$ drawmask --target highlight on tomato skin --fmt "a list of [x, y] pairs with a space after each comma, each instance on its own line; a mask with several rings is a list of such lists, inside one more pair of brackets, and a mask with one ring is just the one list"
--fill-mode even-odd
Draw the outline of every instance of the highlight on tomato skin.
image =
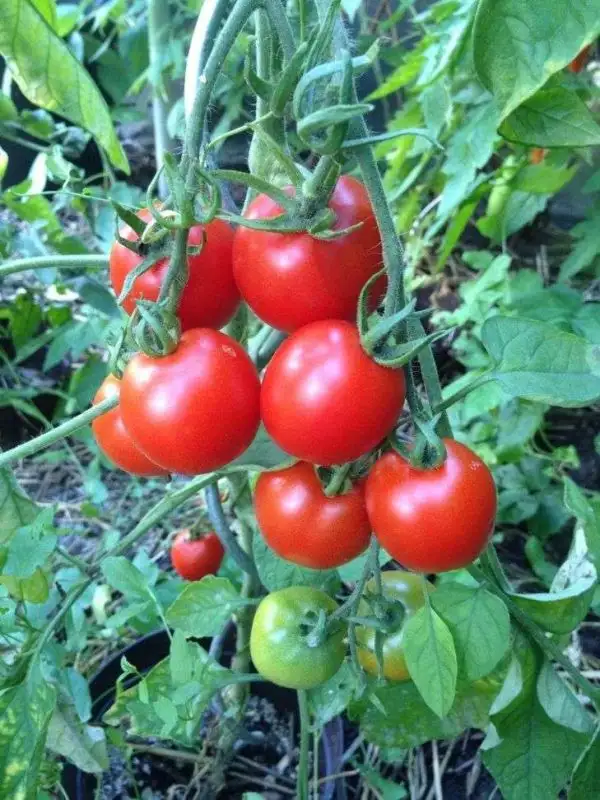
[[279, 348], [265, 371], [261, 393], [261, 416], [268, 433], [283, 450], [301, 460], [324, 466], [343, 464], [357, 459], [374, 449], [393, 430], [403, 409], [406, 393], [405, 379], [402, 370], [385, 367], [376, 363], [364, 350], [356, 327], [349, 322], [337, 320], [327, 320], [310, 324], [292, 334]]
[[386, 551], [404, 567], [420, 573], [438, 573], [467, 566], [479, 556], [490, 540], [493, 530], [497, 506], [496, 488], [489, 468], [476, 454], [463, 444], [451, 439], [444, 439], [446, 459], [440, 466], [430, 469], [416, 468], [396, 452], [387, 452], [375, 463], [367, 479], [366, 490], [367, 509], [374, 533]]
[[[255, 230], [241, 225], [236, 231], [233, 248], [234, 275], [241, 295], [258, 317], [279, 330], [291, 332], [313, 322], [330, 319], [354, 321], [360, 292], [371, 277], [382, 269], [383, 261], [381, 239], [371, 203], [364, 185], [354, 177], [343, 175], [338, 180], [328, 204], [336, 216], [334, 230], [341, 230], [360, 225], [343, 236], [326, 240], [317, 238], [306, 232], [282, 233]], [[282, 213], [282, 207], [264, 193], [253, 200], [245, 215], [250, 220], [268, 219]], [[376, 283], [370, 296], [373, 310], [385, 294], [387, 279], [383, 276]]]
[[[123, 421], [120, 405], [99, 416], [92, 421], [92, 431], [99, 447], [111, 462], [121, 469], [133, 475], [144, 477], [167, 476], [169, 472], [156, 464], [143, 453], [134, 442]], [[102, 383], [91, 404], [96, 405], [111, 397], [120, 396], [121, 382], [116, 376], [109, 375]]]
[[[188, 247], [201, 248], [199, 253], [188, 255], [189, 276], [179, 303], [178, 314], [182, 331], [205, 327], [220, 329], [232, 318], [240, 302], [240, 296], [233, 275], [232, 254], [234, 231], [228, 223], [217, 218], [203, 226], [197, 225], [189, 230]], [[136, 279], [131, 290], [122, 303], [122, 307], [129, 316], [134, 310], [138, 299], [157, 300], [169, 266], [169, 259], [164, 257]], [[109, 271], [111, 283], [116, 296], [120, 295], [129, 273], [142, 262], [144, 255], [135, 253], [116, 240], [109, 254]], [[137, 243], [138, 237], [131, 227], [123, 226], [119, 232], [121, 238]], [[142, 209], [137, 215], [145, 222], [151, 222], [152, 216], [148, 209]]]
[[254, 364], [239, 343], [225, 334], [208, 328], [185, 331], [175, 351], [155, 359], [139, 352], [130, 360], [123, 374], [120, 405], [126, 427], [136, 445], [151, 459], [169, 471], [186, 475], [200, 474], [218, 469], [228, 464], [243, 453], [253, 441], [260, 423], [260, 381]]
[[210, 532], [197, 537], [193, 535], [189, 529], [184, 529], [176, 533], [171, 546], [170, 555], [173, 568], [184, 579], [190, 581], [197, 581], [208, 575], [215, 575], [218, 571], [225, 555], [225, 551], [219, 538], [215, 532]]
[[364, 482], [354, 484], [348, 491], [332, 496], [327, 496], [313, 465], [306, 462], [300, 462], [286, 469], [261, 473], [255, 487], [254, 504], [258, 525], [268, 545], [281, 557], [301, 566], [313, 569], [328, 569], [338, 567], [350, 561], [365, 551], [370, 541], [371, 527], [367, 514], [364, 496]]

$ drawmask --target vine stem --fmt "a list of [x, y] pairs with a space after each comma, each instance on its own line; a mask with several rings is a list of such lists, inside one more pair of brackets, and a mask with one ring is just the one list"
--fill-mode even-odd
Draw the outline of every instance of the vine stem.
[[306, 690], [299, 690], [297, 691], [300, 720], [300, 752], [298, 772], [297, 794], [298, 800], [309, 800], [309, 748], [310, 726], [310, 719], [308, 703], [308, 695]]
[[251, 556], [240, 546], [235, 533], [231, 530], [224, 513], [218, 488], [214, 483], [206, 489], [205, 493], [208, 515], [213, 526], [226, 551], [231, 555], [241, 569], [255, 581], [259, 580], [255, 564]]
[[41, 435], [10, 450], [0, 454], [0, 469], [17, 460], [34, 454], [48, 447], [61, 439], [66, 437], [118, 405], [118, 397], [111, 397], [93, 406], [77, 416]]
[[329, 617], [329, 623], [354, 613], [366, 586], [367, 581], [378, 565], [379, 545], [375, 536], [372, 535], [370, 544], [368, 556], [366, 560], [360, 577], [351, 593], [342, 604]]
[[51, 255], [11, 260], [0, 266], [0, 278], [23, 271], [32, 269], [59, 268], [69, 270], [90, 270], [108, 268], [108, 257], [105, 255]]
[[506, 605], [511, 616], [527, 635], [541, 648], [548, 658], [560, 664], [580, 690], [589, 697], [597, 709], [600, 702], [600, 689], [583, 676], [564, 654], [559, 646], [534, 622], [514, 602], [508, 594], [487, 578], [486, 574], [478, 567], [473, 565], [467, 568], [469, 573], [480, 583], [485, 585], [487, 589], [500, 598]]
[[[156, 165], [157, 171], [162, 168], [164, 161], [164, 154], [171, 150], [172, 142], [167, 125], [167, 115], [175, 100], [172, 80], [166, 80], [163, 88], [163, 77], [161, 73], [162, 55], [169, 45], [169, 35], [171, 19], [168, 0], [148, 0], [148, 41], [151, 76], [153, 81], [152, 90], [153, 122]], [[159, 194], [161, 198], [165, 199], [168, 189], [165, 175], [161, 174], [159, 181]]]

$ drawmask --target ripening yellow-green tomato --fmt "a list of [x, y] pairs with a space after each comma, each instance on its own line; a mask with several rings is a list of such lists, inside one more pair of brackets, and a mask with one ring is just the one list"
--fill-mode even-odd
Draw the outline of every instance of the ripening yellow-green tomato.
[[[421, 575], [400, 570], [382, 572], [382, 596], [392, 603], [390, 607], [391, 627], [389, 631], [383, 634], [383, 676], [392, 681], [404, 681], [410, 678], [403, 652], [404, 631], [406, 623], [410, 617], [424, 605], [425, 601], [423, 587], [424, 582], [428, 593], [436, 588], [429, 581], [425, 581]], [[358, 648], [358, 659], [362, 667], [367, 673], [378, 676], [378, 668], [375, 646], [375, 629], [360, 625], [356, 630], [356, 636]], [[358, 614], [362, 617], [373, 616], [373, 611], [368, 601], [364, 599], [360, 602]], [[367, 584], [367, 592], [375, 593], [375, 582], [373, 578]]]

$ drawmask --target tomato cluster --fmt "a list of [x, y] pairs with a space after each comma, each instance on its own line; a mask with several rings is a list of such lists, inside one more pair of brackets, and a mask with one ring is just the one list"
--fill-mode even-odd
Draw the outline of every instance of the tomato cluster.
[[[190, 231], [189, 279], [181, 295], [178, 311], [182, 334], [175, 351], [157, 358], [139, 352], [130, 359], [120, 380], [110, 376], [93, 402], [118, 394], [119, 406], [93, 422], [98, 445], [117, 465], [136, 475], [195, 474], [217, 470], [240, 456], [252, 442], [261, 421], [274, 441], [298, 462], [287, 468], [260, 474], [254, 497], [258, 525], [267, 543], [282, 558], [311, 569], [337, 568], [364, 553], [373, 533], [393, 558], [419, 574], [465, 567], [481, 553], [491, 535], [496, 507], [495, 487], [489, 469], [471, 450], [453, 440], [444, 440], [445, 459], [432, 469], [418, 466], [394, 451], [383, 452], [362, 478], [347, 468], [364, 457], [362, 472], [396, 426], [406, 398], [404, 371], [379, 364], [364, 349], [354, 320], [361, 289], [381, 269], [383, 247], [365, 187], [352, 177], [341, 177], [329, 201], [335, 236], [323, 239], [306, 233], [284, 233], [243, 226], [234, 231], [220, 219]], [[269, 594], [257, 608], [249, 645], [256, 669], [276, 683], [293, 688], [312, 688], [335, 674], [346, 653], [344, 624], [336, 618], [337, 602], [322, 591], [300, 585]], [[357, 655], [365, 671], [377, 674], [376, 650], [382, 645], [384, 676], [401, 681], [408, 675], [402, 652], [404, 620], [425, 602], [424, 588], [434, 588], [420, 576], [404, 572], [384, 572], [380, 592], [369, 582], [357, 615], [380, 619], [383, 638], [377, 645], [373, 628], [357, 628]], [[239, 342], [217, 330], [233, 316], [241, 297], [265, 323], [290, 334], [268, 364], [261, 383], [255, 366]], [[218, 570], [225, 551], [215, 533], [197, 537], [186, 530], [176, 534], [171, 551], [173, 567], [184, 579], [197, 580]], [[124, 228], [110, 255], [110, 275], [117, 295], [148, 253], [131, 228]], [[158, 300], [168, 266], [164, 258], [135, 278], [122, 302], [126, 313], [134, 313], [137, 299]], [[248, 220], [266, 220], [280, 215], [283, 209], [267, 196], [259, 195], [247, 209]], [[377, 305], [385, 289], [385, 281], [376, 280], [370, 298]], [[319, 470], [333, 468], [332, 484], [325, 489]], [[146, 223], [151, 217], [147, 210], [139, 215]], [[122, 242], [133, 242], [136, 253]]]

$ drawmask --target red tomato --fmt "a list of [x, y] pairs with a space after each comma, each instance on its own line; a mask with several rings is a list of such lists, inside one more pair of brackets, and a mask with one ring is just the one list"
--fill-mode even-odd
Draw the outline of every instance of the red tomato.
[[384, 548], [404, 566], [418, 572], [433, 573], [461, 568], [471, 563], [485, 548], [492, 534], [497, 504], [495, 486], [491, 473], [483, 461], [467, 447], [451, 439], [444, 439], [448, 455], [443, 464], [433, 469], [417, 469], [395, 452], [388, 452], [376, 462], [367, 479], [366, 492], [367, 511], [375, 534]]
[[535, 147], [531, 149], [529, 156], [530, 163], [534, 165], [538, 165], [542, 163], [545, 159], [547, 153], [547, 149], [539, 147]]
[[587, 63], [592, 49], [592, 45], [588, 45], [582, 49], [578, 55], [569, 63], [568, 68], [570, 72], [576, 73], [580, 73], [585, 67]]
[[[382, 268], [382, 253], [380, 235], [365, 187], [353, 177], [343, 176], [339, 179], [328, 205], [337, 216], [333, 229], [341, 230], [362, 222], [361, 227], [344, 236], [329, 240], [316, 239], [306, 232], [287, 234], [259, 231], [241, 226], [236, 231], [233, 251], [234, 275], [243, 298], [258, 316], [273, 327], [290, 332], [312, 322], [327, 319], [355, 320], [359, 294], [369, 278]], [[248, 220], [267, 219], [282, 213], [282, 208], [267, 195], [259, 195], [250, 205], [246, 213]], [[373, 290], [373, 306], [377, 304], [385, 291], [386, 281], [383, 277]]]
[[167, 356], [154, 358], [139, 353], [127, 364], [122, 381], [121, 406], [124, 422], [136, 445], [154, 461], [174, 473], [197, 474], [220, 468], [240, 455], [254, 439], [260, 420], [260, 383], [255, 367], [247, 354], [238, 343], [223, 333], [206, 328], [192, 330], [184, 333], [177, 349]]
[[[123, 422], [120, 406], [118, 406], [92, 421], [92, 429], [98, 445], [104, 454], [118, 467], [132, 474], [142, 476], [161, 476], [169, 473], [154, 463], [141, 452], [134, 443]], [[121, 383], [118, 378], [109, 375], [101, 385], [93, 400], [93, 405], [120, 394]]]
[[313, 465], [306, 462], [300, 462], [284, 470], [262, 473], [257, 481], [254, 498], [257, 521], [267, 543], [281, 557], [302, 566], [317, 569], [335, 568], [350, 561], [364, 551], [369, 544], [371, 529], [364, 502], [364, 486], [356, 485], [346, 493], [330, 497], [326, 496]]
[[190, 581], [196, 581], [208, 575], [217, 573], [224, 556], [224, 549], [216, 533], [212, 532], [204, 535], [200, 538], [192, 538], [189, 529], [183, 529], [176, 534], [171, 547], [171, 561], [176, 572], [183, 578]]
[[380, 366], [362, 349], [357, 329], [346, 321], [330, 321], [314, 322], [291, 335], [279, 348], [266, 370], [261, 396], [261, 415], [267, 431], [284, 450], [297, 458], [321, 465], [341, 464], [358, 458], [376, 447], [395, 426], [405, 401], [405, 381], [402, 371]]
[[[233, 276], [232, 260], [233, 230], [226, 222], [216, 219], [204, 226], [195, 226], [190, 230], [188, 242], [190, 246], [202, 246], [205, 231], [206, 237], [201, 253], [188, 257], [189, 278], [181, 298], [178, 314], [183, 331], [201, 327], [221, 328], [228, 322], [235, 312], [240, 300]], [[125, 311], [130, 315], [135, 308], [135, 300], [142, 298], [153, 301], [157, 299], [168, 268], [168, 258], [159, 261], [135, 281], [131, 290], [122, 304]], [[117, 241], [113, 245], [109, 256], [110, 278], [116, 296], [120, 294], [128, 274], [143, 260], [143, 256], [131, 251]], [[121, 237], [130, 241], [137, 241], [137, 235], [128, 225], [119, 230]], [[137, 215], [146, 222], [152, 219], [150, 212], [146, 208]]]

